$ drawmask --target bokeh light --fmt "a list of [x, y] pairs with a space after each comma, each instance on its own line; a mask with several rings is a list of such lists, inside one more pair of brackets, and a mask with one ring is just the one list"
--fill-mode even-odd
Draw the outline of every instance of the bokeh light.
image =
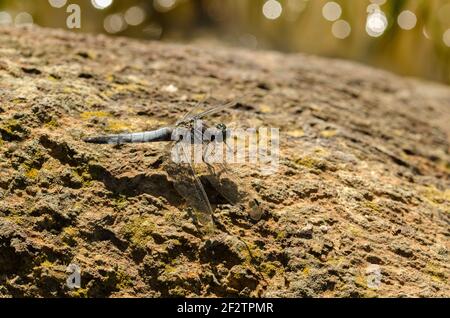
[[443, 40], [444, 44], [448, 47], [450, 47], [450, 29], [448, 29], [444, 32], [443, 36]]
[[32, 15], [27, 12], [21, 12], [17, 14], [14, 20], [15, 25], [20, 26], [26, 26], [33, 25], [34, 21]]
[[126, 27], [126, 22], [122, 14], [113, 14], [107, 16], [104, 21], [104, 26], [105, 30], [109, 33], [117, 33], [123, 31]]
[[351, 31], [351, 27], [349, 23], [347, 21], [343, 20], [339, 20], [335, 22], [334, 22], [332, 26], [332, 33], [336, 38], [340, 39], [344, 39], [348, 37], [350, 35]]
[[388, 25], [388, 21], [385, 15], [381, 10], [378, 9], [368, 15], [366, 23], [366, 31], [369, 36], [374, 37], [378, 37], [382, 35], [385, 31], [386, 30]]
[[409, 30], [413, 29], [416, 25], [417, 23], [417, 19], [416, 15], [412, 12], [408, 10], [404, 10], [406, 11], [402, 11], [399, 15], [397, 21], [400, 27], [405, 30]]
[[322, 10], [322, 14], [325, 19], [329, 21], [334, 21], [338, 20], [341, 16], [342, 12], [342, 8], [341, 7], [338, 3], [334, 2], [328, 2], [323, 6]]
[[66, 5], [67, 1], [68, 0], [49, 0], [49, 3], [52, 7], [57, 8], [61, 8]]
[[3, 26], [12, 24], [13, 20], [11, 15], [7, 12], [4, 11], [0, 12], [0, 26]]
[[[254, 49], [272, 49], [287, 52], [296, 52], [352, 59], [410, 76], [421, 76], [450, 83], [450, 30], [450, 0], [314, 0], [125, 0], [42, 0], [38, 1], [24, 0], [0, 0], [0, 26], [36, 24], [46, 27], [53, 27], [88, 33], [102, 33], [146, 39], [182, 42], [229, 44]], [[69, 29], [67, 19], [70, 14], [65, 10], [69, 4], [78, 4], [81, 8], [81, 28], [77, 30]]]
[[124, 17], [126, 22], [127, 23], [132, 26], [136, 26], [141, 24], [145, 21], [146, 17], [146, 13], [144, 9], [138, 6], [133, 6], [127, 10]]
[[113, 1], [114, 0], [92, 0], [92, 5], [97, 9], [98, 9], [102, 10], [107, 8], [112, 5]]
[[282, 12], [282, 7], [281, 3], [275, 0], [269, 0], [264, 3], [263, 8], [263, 15], [268, 19], [273, 20], [277, 19], [281, 16]]
[[154, 0], [153, 3], [154, 8], [158, 11], [161, 12], [165, 12], [169, 11], [175, 7], [177, 3], [177, 1], [175, 0]]

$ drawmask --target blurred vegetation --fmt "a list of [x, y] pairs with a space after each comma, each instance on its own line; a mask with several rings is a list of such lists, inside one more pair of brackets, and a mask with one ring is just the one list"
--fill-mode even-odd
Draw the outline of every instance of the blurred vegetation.
[[[450, 28], [450, 0], [333, 0], [343, 8], [341, 17], [351, 25], [351, 33], [344, 39], [339, 39], [331, 32], [333, 23], [325, 19], [322, 13], [322, 7], [329, 1], [323, 0], [277, 0], [282, 7], [282, 14], [274, 20], [266, 18], [262, 9], [267, 0], [114, 0], [111, 5], [103, 9], [95, 9], [91, 0], [68, 0], [62, 8], [51, 7], [49, 0], [0, 0], [0, 11], [6, 11], [13, 17], [20, 12], [26, 11], [31, 14], [36, 24], [48, 27], [66, 28], [66, 6], [72, 3], [80, 4], [82, 16], [82, 28], [76, 32], [107, 33], [104, 25], [114, 17], [113, 22], [120, 25], [117, 30], [108, 30], [116, 35], [167, 41], [222, 43], [259, 49], [273, 49], [288, 52], [304, 52], [359, 61], [406, 75], [417, 76], [450, 83], [450, 47], [444, 44], [443, 33]], [[366, 33], [367, 6], [372, 3], [382, 3], [381, 8], [388, 20], [386, 31], [378, 38], [371, 37]], [[417, 23], [413, 29], [405, 30], [399, 27], [396, 19], [403, 10], [410, 10], [417, 16]], [[142, 8], [145, 15], [143, 20], [133, 26], [126, 23], [125, 15], [132, 6]]]

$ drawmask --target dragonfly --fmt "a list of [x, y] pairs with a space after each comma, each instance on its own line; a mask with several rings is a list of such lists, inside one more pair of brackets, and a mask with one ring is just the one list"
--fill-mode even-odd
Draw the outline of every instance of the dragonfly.
[[[205, 176], [208, 183], [229, 203], [246, 211], [250, 218], [257, 221], [263, 216], [263, 208], [259, 199], [253, 188], [242, 179], [238, 175], [225, 160], [211, 160], [213, 154], [217, 154], [223, 145], [228, 151], [233, 151], [228, 144], [228, 127], [222, 123], [212, 126], [206, 123], [206, 119], [229, 108], [236, 106], [246, 96], [242, 96], [226, 103], [210, 107], [203, 111], [205, 100], [199, 102], [173, 125], [148, 131], [88, 137], [83, 139], [86, 143], [115, 145], [119, 144], [140, 143], [167, 142], [162, 167], [173, 181], [174, 187], [187, 203], [193, 209], [196, 222], [207, 234], [215, 231], [214, 213], [201, 177]], [[192, 149], [196, 149], [194, 145], [201, 145], [199, 153], [193, 154]]]

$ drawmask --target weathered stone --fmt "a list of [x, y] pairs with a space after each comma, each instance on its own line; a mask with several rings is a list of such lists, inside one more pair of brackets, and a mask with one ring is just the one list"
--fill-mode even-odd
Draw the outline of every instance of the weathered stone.
[[[196, 45], [180, 45], [70, 33], [58, 30], [2, 27], [0, 31], [0, 208], [0, 297], [34, 297], [51, 296], [74, 297], [169, 297], [222, 296], [331, 297], [414, 296], [449, 297], [448, 228], [450, 176], [449, 138], [450, 134], [450, 89], [446, 86], [400, 77], [355, 63], [303, 55], [243, 50], [218, 46], [212, 49]], [[263, 218], [256, 223], [242, 206], [233, 206], [214, 189], [203, 171], [201, 177], [215, 212], [215, 232], [207, 237], [198, 224], [198, 216], [176, 190], [174, 181], [164, 168], [164, 144], [104, 145], [94, 146], [81, 141], [86, 136], [152, 129], [173, 123], [210, 93], [209, 106], [223, 103], [243, 95], [248, 96], [235, 107], [209, 118], [213, 124], [235, 121], [243, 126], [280, 128], [280, 165], [273, 175], [263, 175], [255, 165], [233, 165], [237, 178], [255, 190], [265, 211]], [[64, 286], [68, 264], [78, 264], [82, 271], [82, 289], [70, 290]], [[368, 289], [365, 269], [371, 264], [378, 265], [383, 276], [379, 290]]]

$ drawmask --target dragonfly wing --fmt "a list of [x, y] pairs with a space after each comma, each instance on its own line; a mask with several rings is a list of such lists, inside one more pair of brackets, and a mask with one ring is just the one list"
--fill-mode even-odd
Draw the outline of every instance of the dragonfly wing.
[[169, 176], [174, 182], [174, 186], [178, 193], [184, 198], [188, 205], [192, 207], [196, 212], [196, 216], [198, 221], [209, 234], [214, 230], [213, 213], [210, 203], [203, 186], [199, 178], [196, 173], [196, 170], [186, 149], [190, 147], [184, 147], [183, 142], [174, 143], [175, 149], [172, 149], [172, 154], [176, 153], [176, 158], [167, 158], [166, 162], [165, 169]]
[[204, 102], [209, 98], [210, 94], [211, 93], [208, 93], [204, 96], [206, 97], [201, 98], [194, 107], [190, 109], [187, 113], [176, 122], [176, 126], [177, 125], [181, 123], [184, 122], [190, 118], [194, 116], [191, 116], [200, 110], [202, 107]]
[[222, 104], [200, 113], [194, 116], [195, 119], [201, 119], [205, 117], [209, 116], [222, 111], [225, 109], [232, 107], [236, 105], [246, 97], [250, 95], [249, 94], [245, 94], [247, 95], [240, 96], [225, 104]]
[[[229, 149], [229, 147], [225, 142], [220, 143], [203, 140], [203, 160], [206, 164], [208, 171], [207, 178], [209, 182], [228, 202], [234, 205], [242, 204], [252, 219], [258, 220], [262, 217], [263, 211], [257, 196], [252, 187], [245, 182], [244, 179], [238, 177], [238, 176], [227, 163], [226, 160], [218, 160], [214, 157], [218, 151], [223, 153], [223, 144]], [[195, 132], [197, 140], [202, 132], [196, 130]]]
[[225, 163], [216, 163], [208, 166], [209, 171], [208, 180], [219, 193], [232, 204], [235, 205], [242, 204], [251, 218], [255, 220], [261, 219], [263, 212], [260, 201], [257, 198], [257, 196], [251, 186], [246, 184], [243, 179], [239, 178], [235, 172]]

